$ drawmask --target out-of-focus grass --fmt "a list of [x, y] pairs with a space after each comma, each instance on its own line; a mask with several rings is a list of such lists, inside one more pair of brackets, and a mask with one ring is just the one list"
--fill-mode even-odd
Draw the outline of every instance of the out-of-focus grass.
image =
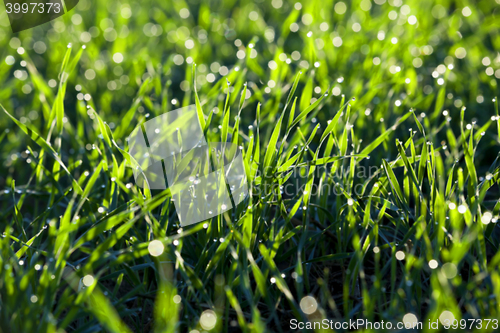
[[[11, 35], [5, 13], [0, 14], [0, 102], [3, 106], [0, 124], [0, 217], [3, 236], [0, 240], [0, 332], [78, 332], [269, 331], [289, 331], [291, 319], [306, 320], [366, 318], [375, 321], [429, 320], [498, 318], [500, 289], [498, 231], [499, 117], [495, 99], [500, 71], [499, 1], [305, 1], [293, 4], [279, 0], [247, 2], [227, 1], [122, 2], [81, 0], [77, 9], [45, 26]], [[242, 147], [252, 192], [244, 204], [221, 216], [181, 229], [168, 192], [151, 192], [136, 188], [123, 152], [128, 149], [126, 137], [137, 124], [178, 107], [194, 104], [196, 94], [202, 104], [208, 141], [220, 141], [223, 132]]]

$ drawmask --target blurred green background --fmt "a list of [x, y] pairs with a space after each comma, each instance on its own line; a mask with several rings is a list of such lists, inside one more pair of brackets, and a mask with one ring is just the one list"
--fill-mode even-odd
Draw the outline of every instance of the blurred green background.
[[[366, 1], [341, 2], [310, 1], [298, 3], [280, 1], [244, 2], [231, 1], [189, 2], [93, 2], [84, 0], [72, 11], [51, 23], [14, 35], [10, 31], [5, 11], [0, 18], [1, 67], [0, 74], [3, 83], [0, 89], [0, 98], [5, 107], [23, 122], [39, 127], [46, 126], [47, 107], [53, 100], [63, 57], [70, 42], [76, 48], [87, 46], [80, 62], [70, 80], [65, 100], [66, 118], [77, 130], [81, 121], [88, 121], [82, 100], [87, 96], [110, 125], [125, 128], [130, 125], [120, 123], [124, 112], [129, 109], [140, 86], [146, 78], [158, 75], [161, 86], [168, 86], [165, 97], [150, 99], [152, 104], [162, 106], [162, 112], [183, 104], [193, 103], [193, 84], [191, 64], [197, 63], [197, 84], [202, 96], [211, 92], [227, 73], [237, 67], [245, 70], [245, 79], [249, 84], [250, 104], [263, 103], [293, 82], [294, 75], [301, 69], [307, 72], [301, 77], [304, 84], [309, 76], [313, 77], [313, 97], [330, 87], [338, 100], [340, 94], [359, 99], [354, 105], [358, 110], [362, 127], [369, 131], [378, 127], [381, 117], [388, 121], [413, 106], [429, 114], [430, 122], [436, 122], [435, 105], [437, 100], [454, 115], [464, 104], [472, 118], [483, 122], [490, 117], [485, 111], [497, 90], [497, 81], [500, 76], [499, 66], [498, 3], [494, 1]], [[9, 185], [9, 176], [15, 168], [11, 156], [20, 141], [12, 131], [5, 139], [1, 153], [7, 172], [2, 172], [0, 184]], [[85, 146], [94, 142], [92, 133], [77, 131], [81, 136], [68, 138], [68, 146]], [[30, 58], [44, 82], [34, 83], [21, 60]], [[140, 105], [136, 112], [145, 114], [154, 110], [146, 105]], [[45, 101], [41, 102], [36, 89], [44, 90]], [[11, 127], [11, 123], [2, 121], [2, 131]], [[326, 109], [319, 117], [325, 120], [330, 117]], [[250, 43], [255, 45], [252, 51], [245, 49]], [[442, 87], [438, 83], [440, 78], [447, 82]], [[363, 112], [366, 108], [372, 110], [367, 117]], [[121, 140], [126, 131], [119, 131]], [[180, 104], [172, 105], [173, 98]], [[402, 106], [394, 105], [398, 99]]]

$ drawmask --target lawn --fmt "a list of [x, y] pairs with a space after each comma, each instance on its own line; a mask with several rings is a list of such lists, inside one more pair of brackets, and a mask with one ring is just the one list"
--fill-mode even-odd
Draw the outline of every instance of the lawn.
[[[500, 222], [500, 120], [497, 101], [500, 67], [500, 0], [389, 0], [295, 1], [273, 0], [152, 1], [80, 0], [75, 8], [52, 22], [13, 34], [3, 5], [0, 9], [0, 333], [63, 332], [263, 332], [324, 331], [402, 332], [417, 324], [414, 331], [498, 331], [500, 314]], [[134, 129], [167, 112], [191, 106], [207, 142], [229, 142], [241, 152], [249, 194], [226, 212], [189, 225], [181, 224], [171, 189], [151, 189], [136, 183], [129, 139]], [[356, 319], [373, 325], [345, 326]]]

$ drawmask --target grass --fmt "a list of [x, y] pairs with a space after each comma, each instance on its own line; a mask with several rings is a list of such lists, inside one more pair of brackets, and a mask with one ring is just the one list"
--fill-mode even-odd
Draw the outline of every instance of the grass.
[[[75, 10], [49, 24], [12, 35], [4, 11], [0, 16], [0, 102], [2, 106], [0, 126], [0, 219], [3, 236], [0, 240], [0, 332], [272, 332], [291, 331], [290, 321], [364, 319], [389, 322], [440, 321], [440, 330], [448, 320], [500, 318], [499, 229], [499, 147], [500, 121], [496, 98], [500, 76], [499, 0], [467, 1], [393, 0], [330, 2], [313, 0], [300, 2], [177, 1], [152, 3], [81, 0]], [[135, 186], [127, 158], [127, 138], [135, 126], [168, 111], [195, 103], [208, 142], [231, 141], [241, 146], [251, 193], [243, 204], [215, 218], [182, 229], [168, 191], [146, 191]], [[492, 323], [480, 330], [494, 333]]]

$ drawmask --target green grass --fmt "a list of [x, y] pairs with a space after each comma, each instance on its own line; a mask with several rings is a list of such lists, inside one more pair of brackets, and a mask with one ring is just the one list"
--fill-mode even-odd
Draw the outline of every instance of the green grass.
[[[311, 1], [296, 2], [180, 1], [122, 2], [81, 0], [75, 10], [47, 25], [12, 35], [4, 11], [0, 16], [0, 146], [0, 229], [0, 332], [202, 332], [270, 332], [290, 332], [290, 321], [364, 319], [397, 323], [412, 314], [427, 327], [428, 320], [500, 318], [499, 228], [499, 150], [498, 81], [500, 77], [500, 1], [422, 0], [357, 1]], [[135, 186], [127, 158], [127, 137], [137, 125], [171, 110], [196, 103], [208, 142], [231, 141], [242, 146], [251, 194], [243, 204], [215, 218], [181, 229], [169, 191], [147, 191]], [[305, 296], [313, 296], [318, 309], [309, 315]], [[162, 246], [153, 240], [161, 241], [165, 250], [158, 256], [149, 255]], [[496, 331], [491, 323], [484, 332]]]

